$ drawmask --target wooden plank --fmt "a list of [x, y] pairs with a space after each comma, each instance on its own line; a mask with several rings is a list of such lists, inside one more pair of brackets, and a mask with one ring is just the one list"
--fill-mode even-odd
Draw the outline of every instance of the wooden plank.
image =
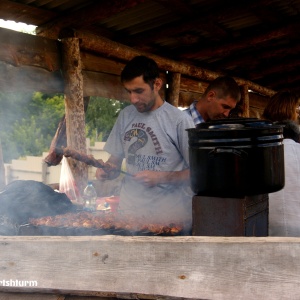
[[[83, 80], [80, 53], [79, 42], [77, 38], [62, 39], [63, 74], [65, 85], [65, 112], [66, 124], [67, 146], [72, 149], [76, 150], [81, 153], [86, 153], [85, 121], [84, 103], [83, 94]], [[68, 159], [75, 181], [81, 195], [87, 183], [88, 173], [88, 168], [86, 164], [70, 158]]]
[[57, 16], [57, 13], [49, 10], [39, 8], [35, 6], [30, 6], [12, 1], [4, 0], [0, 0], [0, 18], [7, 20], [13, 20], [16, 22], [21, 22], [32, 25], [39, 25], [44, 23], [52, 19]]
[[265, 108], [270, 98], [271, 97], [268, 97], [254, 93], [249, 93], [250, 102], [250, 106], [258, 108], [263, 109]]
[[298, 299], [300, 279], [300, 238], [250, 237], [139, 237], [102, 236], [98, 237], [1, 237], [0, 242], [1, 263], [0, 261], [1, 280], [18, 280], [37, 281], [37, 287], [0, 287], [0, 291], [54, 293], [80, 295], [80, 294], [136, 299], [138, 295], [160, 295], [166, 297], [193, 299]]
[[193, 92], [203, 94], [206, 89], [207, 88], [209, 83], [208, 82], [204, 82], [196, 79], [188, 78], [184, 76], [181, 76], [181, 79], [180, 90], [186, 92]]
[[115, 75], [100, 73], [85, 71], [87, 72], [83, 72], [84, 90], [84, 95], [95, 96], [99, 96], [117, 100], [124, 101], [122, 100], [128, 101], [128, 94], [124, 88], [120, 81], [120, 77]]
[[79, 10], [75, 10], [74, 12], [62, 16], [52, 21], [37, 28], [38, 34], [49, 37], [54, 39], [58, 38], [59, 33], [62, 28], [86, 27], [92, 24], [97, 23], [104, 19], [108, 18], [117, 14], [121, 12], [134, 7], [140, 3], [144, 2], [146, 0], [129, 0], [123, 1], [115, 0], [111, 0], [103, 3], [103, 1], [97, 2]]
[[6, 92], [33, 92], [38, 91], [48, 93], [63, 93], [63, 83], [62, 76], [60, 71], [50, 72], [44, 69], [38, 67], [26, 66], [19, 66], [17, 67], [0, 61], [0, 89]]
[[[51, 77], [57, 79], [62, 76], [59, 74], [61, 67], [61, 56], [58, 50], [60, 47], [60, 42], [40, 37], [17, 32], [6, 29], [0, 29], [0, 40], [6, 42], [0, 49], [0, 63], [5, 62], [12, 66], [18, 66], [11, 75], [11, 82], [7, 86], [25, 83], [18, 88], [30, 89], [34, 89], [36, 84], [42, 88], [34, 90], [48, 89], [44, 92], [56, 92], [56, 86], [49, 85], [47, 78], [44, 80], [31, 80], [31, 77], [39, 78], [40, 74], [49, 77], [50, 83], [54, 81]], [[83, 70], [99, 72], [114, 74], [119, 75], [126, 61], [142, 53], [136, 50], [100, 37], [93, 35], [88, 35], [85, 33], [82, 44], [81, 54], [81, 58], [83, 62], [82, 67]], [[171, 71], [180, 73], [183, 77], [180, 89], [196, 92], [198, 89], [201, 94], [207, 82], [215, 78], [221, 74], [170, 60], [146, 53], [143, 54], [151, 56], [157, 61], [162, 71]], [[273, 95], [275, 92], [247, 81], [237, 78], [235, 79], [240, 85], [245, 84], [262, 94]], [[98, 52], [98, 57], [87, 53], [91, 50]], [[0, 81], [5, 81], [4, 87], [8, 79], [2, 77]], [[103, 53], [108, 58], [101, 58], [99, 54]], [[29, 66], [33, 66], [38, 67], [35, 69], [29, 68]], [[28, 67], [26, 75], [24, 67]], [[115, 57], [124, 62], [118, 62]], [[21, 67], [20, 75], [17, 74]], [[2, 74], [7, 74], [3, 71]]]
[[87, 71], [91, 71], [105, 73], [117, 75], [120, 75], [125, 65], [125, 64], [120, 62], [109, 59], [92, 54], [85, 51], [81, 51], [82, 69]]
[[1, 42], [0, 53], [0, 60], [8, 63], [14, 66], [33, 66], [40, 67], [46, 70], [51, 71], [56, 71], [60, 70], [61, 66], [61, 58], [59, 48], [60, 42], [36, 36], [7, 29], [0, 28], [0, 38]]
[[6, 293], [0, 292], [0, 300], [42, 300], [40, 299], [47, 300], [113, 300], [117, 300], [118, 298], [89, 296], [58, 295], [48, 294], [44, 294], [38, 293], [40, 294], [28, 293]]
[[179, 99], [179, 107], [188, 107], [193, 101], [198, 99], [200, 98], [202, 94], [189, 92], [180, 92]]
[[65, 297], [65, 296], [54, 295], [48, 294], [35, 294], [29, 293], [31, 294], [21, 293], [6, 293], [0, 292], [0, 300], [39, 300], [43, 299], [44, 300], [66, 300]]

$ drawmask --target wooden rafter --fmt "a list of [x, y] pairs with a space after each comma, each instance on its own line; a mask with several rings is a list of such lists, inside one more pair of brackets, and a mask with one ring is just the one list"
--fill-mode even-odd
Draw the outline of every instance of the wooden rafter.
[[220, 48], [220, 45], [212, 47], [203, 48], [203, 45], [199, 45], [197, 50], [195, 48], [191, 51], [182, 52], [180, 56], [186, 58], [192, 59], [193, 58], [204, 58], [214, 56], [219, 57], [223, 56], [227, 56], [231, 53], [249, 47], [249, 45], [257, 45], [271, 40], [280, 38], [288, 35], [295, 31], [299, 27], [298, 21], [285, 25], [278, 28], [274, 29], [258, 34], [256, 34], [250, 37], [244, 37], [238, 39], [234, 42], [229, 42], [231, 43], [223, 44]]
[[133, 7], [148, 0], [128, 0], [124, 1], [120, 0], [113, 0], [109, 1], [105, 1], [97, 2], [83, 9], [70, 14], [66, 16], [62, 16], [46, 24], [37, 28], [37, 34], [43, 36], [50, 38], [57, 38], [59, 34], [60, 30], [66, 27], [83, 28], [100, 21], [125, 10]]
[[[1, 0], [0, 3], [0, 18], [7, 20], [13, 20], [17, 22], [23, 22], [32, 25], [41, 25], [46, 20], [50, 20], [58, 15], [55, 12], [34, 7], [14, 2], [13, 1]], [[41, 15], [44, 17], [41, 19]], [[16, 15], [18, 16], [16, 19]]]

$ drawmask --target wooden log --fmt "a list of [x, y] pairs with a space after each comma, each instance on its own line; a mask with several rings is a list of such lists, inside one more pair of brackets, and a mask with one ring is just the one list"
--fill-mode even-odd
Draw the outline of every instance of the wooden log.
[[[10, 89], [11, 85], [19, 90], [38, 90], [48, 92], [62, 92], [62, 86], [63, 82], [60, 72], [61, 66], [60, 42], [45, 38], [17, 32], [6, 29], [0, 29], [0, 40], [5, 42], [4, 46], [0, 48], [0, 62], [7, 62], [6, 71], [1, 68], [2, 74], [10, 74], [10, 81], [6, 77], [0, 79], [0, 86]], [[191, 78], [208, 82], [222, 74], [167, 59], [134, 49], [101, 37], [84, 32], [79, 32], [78, 35], [82, 39], [81, 44], [81, 56], [83, 63], [83, 69], [98, 72], [102, 72], [119, 75], [124, 63], [128, 61], [135, 56], [143, 54], [151, 57], [156, 60], [162, 70], [180, 73]], [[249, 88], [263, 95], [271, 96], [276, 92], [239, 78], [235, 78], [239, 85], [248, 84]], [[95, 51], [98, 55], [93, 55], [88, 52], [91, 50]], [[30, 45], [30, 47], [26, 48], [24, 53], [24, 45]], [[104, 54], [106, 58], [99, 57], [100, 54]], [[84, 93], [88, 96], [93, 94]], [[24, 86], [19, 84], [24, 82]], [[116, 58], [122, 61], [118, 62]], [[20, 76], [17, 72], [21, 72]], [[91, 82], [90, 86], [94, 85]]]
[[179, 106], [182, 107], [188, 107], [193, 101], [198, 99], [200, 98], [202, 94], [195, 93], [189, 92], [180, 92], [179, 99]]
[[269, 300], [280, 299], [298, 299], [300, 276], [300, 238], [252, 237], [134, 237], [109, 236], [91, 237], [5, 237], [0, 237], [1, 269], [1, 281], [18, 280], [37, 281], [37, 286], [17, 287], [0, 285], [0, 292], [40, 293], [116, 297], [123, 299], [263, 299]]
[[[211, 81], [220, 76], [225, 74], [219, 72], [215, 72], [183, 63], [174, 61], [169, 59], [165, 58], [149, 53], [137, 50], [133, 48], [126, 46], [103, 37], [98, 36], [94, 34], [87, 32], [78, 31], [76, 34], [79, 39], [80, 37], [80, 47], [85, 50], [94, 51], [100, 54], [104, 55], [108, 57], [116, 58], [122, 61], [129, 61], [134, 57], [138, 55], [145, 55], [155, 60], [160, 68], [163, 70], [171, 72], [180, 73], [183, 75], [187, 75], [195, 78], [207, 81]], [[239, 78], [234, 78], [239, 85], [247, 84], [250, 89], [265, 95], [272, 96], [276, 92], [269, 89], [258, 85], [250, 81]]]
[[174, 106], [177, 107], [179, 106], [179, 96], [180, 90], [181, 74], [179, 73], [175, 73], [171, 72], [168, 77], [168, 82], [169, 86], [167, 92], [168, 90], [167, 97], [167, 102], [168, 102]]
[[[83, 91], [83, 81], [81, 65], [79, 42], [76, 38], [62, 39], [63, 74], [65, 83], [65, 112], [66, 122], [67, 146], [82, 153], [86, 153], [85, 121]], [[86, 185], [88, 176], [88, 169], [86, 164], [69, 158], [69, 163], [77, 186], [81, 194]]]
[[59, 50], [60, 42], [36, 36], [7, 29], [0, 28], [0, 38], [1, 42], [0, 55], [0, 60], [8, 63], [14, 66], [33, 66], [40, 67], [46, 70], [51, 72], [55, 71], [60, 70], [61, 64], [61, 58]]
[[7, 92], [33, 92], [38, 91], [48, 93], [63, 93], [63, 80], [60, 71], [50, 72], [44, 69], [38, 67], [30, 66], [26, 66], [22, 65], [17, 67], [4, 62], [0, 61], [0, 71], [2, 75], [0, 79], [0, 89]]
[[209, 83], [201, 81], [186, 77], [187, 76], [181, 76], [180, 86], [180, 90], [186, 92], [193, 92], [203, 94], [206, 89], [207, 88]]

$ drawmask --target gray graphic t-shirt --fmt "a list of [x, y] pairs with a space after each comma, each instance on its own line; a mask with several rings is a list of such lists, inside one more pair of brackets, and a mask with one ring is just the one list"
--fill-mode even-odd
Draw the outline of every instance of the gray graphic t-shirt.
[[[133, 105], [129, 106], [122, 110], [110, 135], [104, 149], [111, 154], [118, 157], [126, 158], [126, 167], [128, 173], [135, 174], [141, 171], [148, 170], [160, 172], [161, 171], [180, 171], [189, 167], [188, 144], [188, 135], [185, 129], [195, 127], [192, 118], [165, 101], [163, 105], [154, 111], [143, 113], [139, 113]], [[123, 182], [120, 194], [120, 213], [151, 219], [153, 221], [179, 221], [191, 220], [192, 216], [191, 208], [192, 194], [189, 184], [163, 184], [164, 188], [158, 187], [148, 188], [130, 176], [125, 176]]]

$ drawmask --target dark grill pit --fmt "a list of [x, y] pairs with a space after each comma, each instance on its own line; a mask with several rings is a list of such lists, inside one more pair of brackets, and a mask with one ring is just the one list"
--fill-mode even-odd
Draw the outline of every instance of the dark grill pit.
[[41, 226], [37, 226], [29, 224], [26, 224], [19, 227], [18, 235], [23, 236], [96, 236], [109, 235], [132, 236], [177, 236], [190, 235], [190, 233], [183, 230], [180, 231], [175, 234], [163, 232], [164, 233], [155, 233], [148, 231], [135, 231], [116, 229], [117, 230], [111, 229], [106, 229], [82, 228], [60, 227]]
[[160, 224], [150, 224], [148, 225], [132, 219], [127, 222], [123, 218], [119, 218], [115, 215], [109, 215], [86, 212], [79, 212], [36, 219], [31, 219], [29, 223], [19, 226], [18, 235], [25, 236], [75, 236], [91, 236], [110, 235], [133, 236], [168, 236], [189, 235], [192, 233], [185, 230], [184, 226], [173, 224], [173, 223], [164, 225]]

